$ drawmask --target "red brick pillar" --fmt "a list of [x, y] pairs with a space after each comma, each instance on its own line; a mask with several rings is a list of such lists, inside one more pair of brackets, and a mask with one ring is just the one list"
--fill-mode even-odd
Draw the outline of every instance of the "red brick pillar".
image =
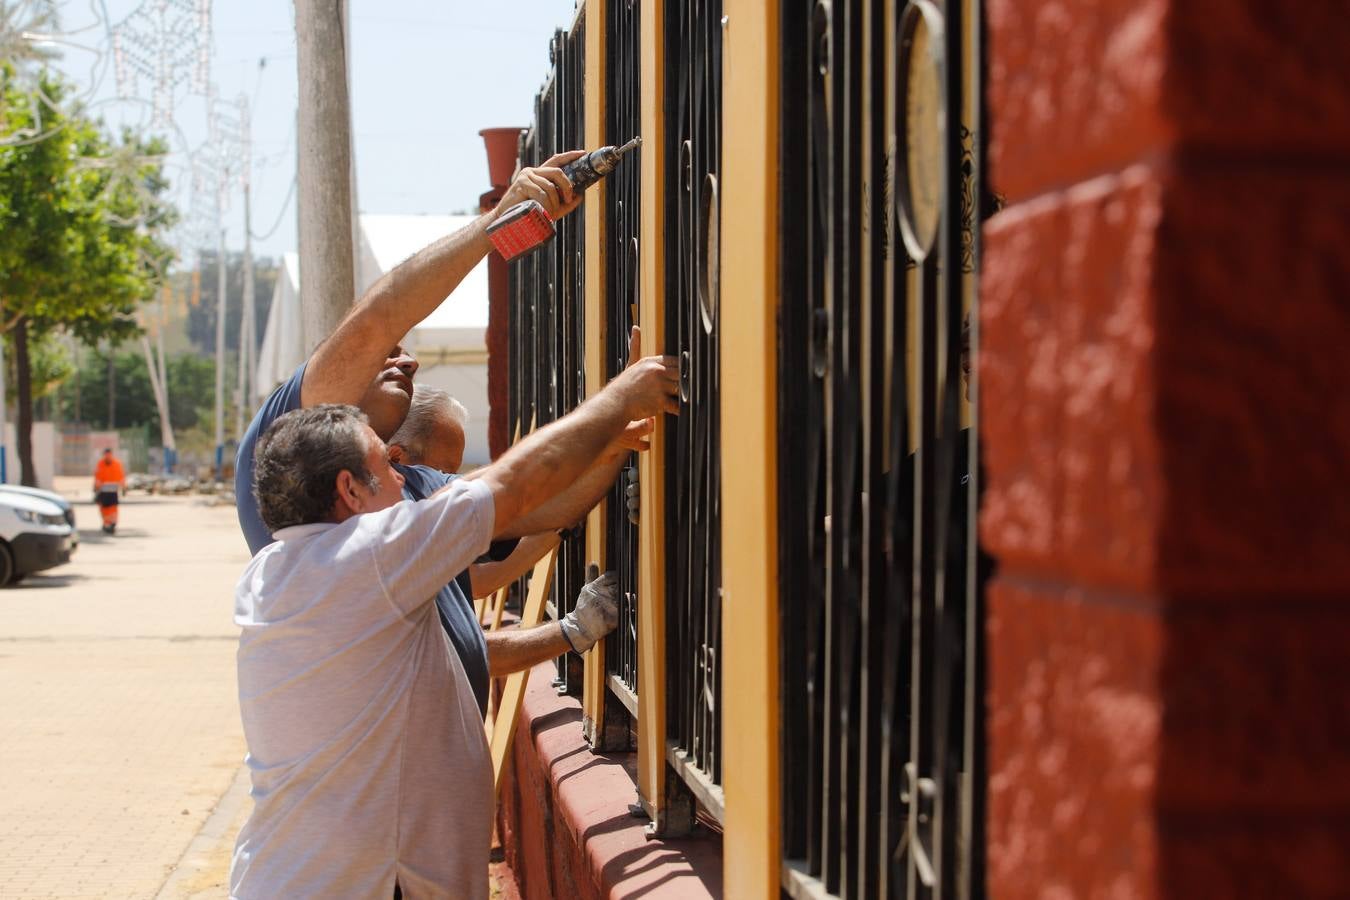
[[981, 420], [988, 480], [980, 529], [1001, 567], [989, 594], [989, 888], [992, 897], [1330, 897], [1350, 894], [1350, 375], [1350, 19], [1340, 5], [1230, 0], [988, 0], [991, 179], [1009, 204], [987, 227], [982, 292]]
[[[488, 256], [489, 304], [489, 320], [485, 337], [488, 352], [489, 456], [494, 460], [506, 450], [512, 437], [508, 434], [509, 406], [509, 276], [506, 262], [495, 251]], [[480, 212], [485, 213], [495, 208], [508, 188], [516, 166], [518, 138], [523, 128], [487, 128], [479, 132], [484, 139], [489, 163], [489, 175], [493, 188], [480, 196]]]

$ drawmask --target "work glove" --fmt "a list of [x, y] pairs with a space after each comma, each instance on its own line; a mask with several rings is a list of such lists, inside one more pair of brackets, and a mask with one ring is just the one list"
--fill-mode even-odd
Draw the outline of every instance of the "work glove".
[[614, 629], [618, 623], [618, 583], [616, 573], [611, 571], [585, 584], [579, 593], [575, 608], [562, 619], [560, 623], [564, 637], [576, 652], [583, 654]]

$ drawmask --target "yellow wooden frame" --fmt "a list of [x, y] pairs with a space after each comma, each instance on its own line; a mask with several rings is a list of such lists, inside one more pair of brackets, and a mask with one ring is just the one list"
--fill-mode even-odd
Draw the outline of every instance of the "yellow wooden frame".
[[[494, 805], [499, 795], [502, 775], [509, 755], [530, 670], [526, 669], [506, 676], [501, 699], [492, 718], [485, 725], [489, 741], [494, 774]], [[526, 599], [518, 628], [526, 628], [538, 625], [543, 621], [547, 597], [551, 588], [557, 551], [556, 546], [536, 563], [531, 576]]]
[[[585, 303], [585, 372], [587, 397], [595, 395], [605, 385], [606, 299], [608, 253], [605, 219], [607, 181], [603, 179], [590, 189], [582, 210], [585, 231], [584, 264]], [[583, 9], [585, 33], [584, 112], [585, 147], [592, 148], [603, 145], [606, 110], [605, 69], [607, 0], [585, 0]], [[583, 693], [583, 729], [590, 738], [597, 726], [603, 727], [606, 671], [605, 645], [602, 640], [584, 656]], [[605, 533], [607, 500], [603, 500], [588, 514], [586, 536], [586, 560], [603, 572], [606, 568]]]
[[[664, 526], [665, 416], [658, 416], [649, 451], [640, 455], [639, 469], [641, 520], [639, 528], [638, 719], [638, 783], [640, 799], [658, 834], [663, 833], [666, 768], [666, 720], [665, 541]], [[643, 357], [665, 352], [664, 316], [664, 149], [665, 145], [664, 0], [643, 2], [640, 29], [641, 85], [641, 183], [639, 317]]]
[[781, 878], [781, 835], [777, 440], [778, 167], [779, 149], [779, 3], [775, 0], [724, 0], [723, 68], [735, 76], [723, 78], [722, 278], [721, 343], [722, 398], [723, 680], [723, 785], [725, 800], [723, 871], [725, 897], [779, 898]]

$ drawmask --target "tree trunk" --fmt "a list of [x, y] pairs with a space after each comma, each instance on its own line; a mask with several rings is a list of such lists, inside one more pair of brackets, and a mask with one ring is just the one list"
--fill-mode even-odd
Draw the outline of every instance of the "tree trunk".
[[26, 318], [20, 318], [14, 327], [17, 403], [16, 435], [21, 468], [21, 484], [30, 487], [38, 487], [33, 457], [32, 446], [33, 406], [28, 340], [28, 327]]
[[115, 359], [116, 347], [109, 341], [109, 346], [107, 387], [108, 393], [108, 413], [107, 430], [116, 430], [116, 421], [115, 417], [116, 407], [116, 378]]

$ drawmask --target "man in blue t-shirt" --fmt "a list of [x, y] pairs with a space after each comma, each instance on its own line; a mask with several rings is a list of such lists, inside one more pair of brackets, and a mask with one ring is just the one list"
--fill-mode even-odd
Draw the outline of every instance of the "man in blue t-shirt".
[[[560, 167], [584, 152], [572, 151], [552, 157], [541, 166], [522, 168], [496, 208], [459, 231], [427, 247], [379, 279], [305, 363], [263, 403], [240, 442], [236, 463], [236, 500], [240, 524], [253, 554], [272, 541], [270, 532], [262, 522], [253, 490], [254, 449], [257, 439], [276, 418], [293, 409], [331, 403], [356, 405], [365, 413], [373, 430], [385, 441], [394, 434], [408, 412], [418, 363], [400, 345], [404, 336], [439, 306], [492, 248], [485, 229], [505, 209], [528, 198], [538, 201], [554, 220], [573, 211], [581, 202]], [[445, 629], [461, 659], [481, 708], [486, 708], [490, 662], [489, 651], [465, 586], [459, 578], [442, 587], [435, 600]], [[613, 479], [605, 462], [523, 518], [531, 532], [554, 530], [574, 524], [599, 500]], [[406, 498], [421, 501], [447, 482], [450, 477], [423, 466], [399, 466]], [[510, 660], [492, 660], [491, 672], [511, 671], [521, 660], [513, 655]], [[491, 556], [509, 553], [510, 544]]]

